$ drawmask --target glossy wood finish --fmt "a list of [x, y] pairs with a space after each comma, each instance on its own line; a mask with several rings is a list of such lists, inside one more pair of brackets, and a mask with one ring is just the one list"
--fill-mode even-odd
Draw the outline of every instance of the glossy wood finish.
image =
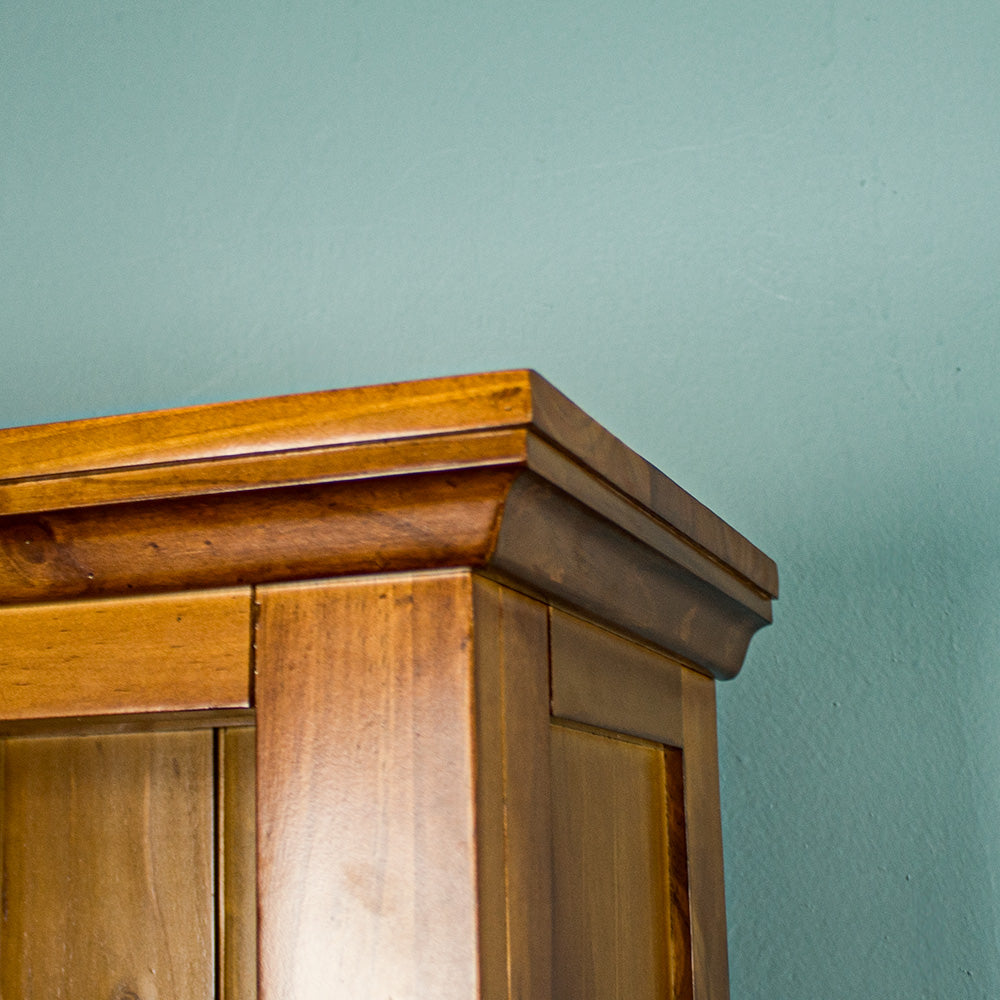
[[201, 497], [54, 511], [39, 517], [0, 518], [0, 600], [21, 601], [115, 593], [209, 587], [444, 565], [484, 563], [493, 543], [504, 495], [512, 474], [475, 469], [458, 476], [399, 476], [334, 484], [237, 492], [215, 501]]
[[259, 990], [264, 1000], [319, 1000], [328, 996], [473, 999], [478, 989], [473, 727], [472, 590], [468, 574], [431, 575], [262, 588], [257, 660], [257, 711], [260, 955]]
[[548, 611], [545, 605], [478, 577], [474, 581], [476, 752], [476, 790], [481, 996], [499, 1000], [552, 996], [552, 837], [549, 756], [550, 719], [549, 702]]
[[217, 938], [219, 979], [218, 1000], [255, 1000], [257, 992], [256, 801], [256, 733], [252, 727], [220, 729], [216, 735], [217, 785], [216, 806], [217, 812], [216, 827], [217, 915], [218, 923]]
[[[466, 998], [472, 1000], [726, 999], [728, 987], [713, 679], [735, 675], [754, 632], [769, 621], [778, 578], [770, 560], [532, 372], [506, 372], [0, 431], [0, 753], [6, 758], [1, 827], [4, 908], [0, 930], [0, 998], [36, 996], [22, 987], [44, 964], [44, 995], [133, 1000], [194, 996], [224, 1000]], [[106, 894], [68, 858], [98, 872], [116, 870], [122, 884]], [[94, 947], [90, 932], [111, 936], [110, 958], [62, 959]], [[177, 836], [199, 856], [178, 888]], [[54, 937], [41, 933], [57, 906], [57, 884], [66, 887]], [[133, 930], [105, 930], [118, 914]]]
[[[706, 673], [725, 678], [737, 672], [752, 634], [769, 620], [778, 577], [770, 560], [533, 373], [521, 371], [260, 400], [0, 432], [0, 602], [23, 602], [452, 566], [475, 566], [542, 599], [573, 608], [683, 659]], [[635, 581], [627, 600], [614, 581], [626, 570]]]
[[[777, 575], [773, 563], [710, 511], [613, 436], [534, 371], [510, 371], [307, 394], [12, 429], [0, 433], [0, 512], [19, 513], [76, 506], [82, 503], [148, 499], [187, 491], [193, 481], [195, 492], [218, 492], [250, 485], [310, 482], [338, 475], [336, 469], [324, 472], [310, 465], [313, 450], [421, 439], [426, 455], [460, 435], [524, 428], [582, 463], [613, 488], [766, 594], [777, 595]], [[281, 455], [290, 463], [284, 473], [249, 476], [216, 475], [216, 462], [232, 471], [232, 460]], [[117, 491], [88, 495], [98, 482], [120, 479], [125, 471], [149, 473]], [[360, 475], [408, 464], [372, 462], [349, 467], [346, 474]], [[475, 445], [458, 462], [465, 466], [479, 449]], [[297, 457], [307, 460], [307, 472], [294, 465]]]
[[0, 720], [28, 719], [250, 707], [250, 592], [246, 588], [234, 590], [0, 608]]
[[213, 946], [213, 898], [212, 735], [208, 732], [10, 740], [3, 746], [3, 918], [0, 924], [0, 996], [22, 1000], [93, 997], [102, 1000], [133, 1000], [160, 997], [201, 1000], [212, 995], [215, 974]]

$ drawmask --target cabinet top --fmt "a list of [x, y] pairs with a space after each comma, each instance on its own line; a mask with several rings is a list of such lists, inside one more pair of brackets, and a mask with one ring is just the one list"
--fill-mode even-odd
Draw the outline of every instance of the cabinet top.
[[92, 506], [351, 478], [375, 473], [428, 471], [496, 463], [498, 452], [518, 448], [553, 449], [751, 585], [762, 597], [778, 596], [776, 564], [735, 530], [620, 441], [534, 371], [514, 370], [220, 403], [0, 430], [0, 517]]

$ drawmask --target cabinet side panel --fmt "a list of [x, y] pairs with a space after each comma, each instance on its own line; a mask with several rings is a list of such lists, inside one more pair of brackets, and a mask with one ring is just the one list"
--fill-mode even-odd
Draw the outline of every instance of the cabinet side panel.
[[356, 1000], [408, 1000], [420, 997], [471, 1000], [478, 991], [472, 727], [472, 585], [467, 573], [410, 575], [261, 588], [257, 660], [257, 728], [260, 948], [259, 995], [267, 1000], [317, 1000], [341, 995]]
[[662, 749], [654, 744], [642, 744], [561, 725], [552, 726], [553, 850], [555, 871], [554, 996], [557, 1000], [665, 1000], [669, 989], [668, 852], [666, 782]]
[[178, 1000], [203, 1000], [214, 995], [213, 816], [213, 752], [211, 731], [7, 740], [4, 754], [3, 869], [5, 907], [0, 932], [0, 995], [6, 1000], [129, 1000], [168, 997]]
[[481, 951], [483, 996], [495, 1000], [531, 1000], [551, 997], [551, 820], [549, 754], [549, 692], [547, 607], [489, 580], [475, 579], [476, 714], [477, 718], [477, 792]]
[[218, 802], [218, 902], [220, 991], [218, 1000], [255, 1000], [257, 993], [256, 828], [255, 754], [256, 748], [255, 728], [224, 728], [217, 733]]

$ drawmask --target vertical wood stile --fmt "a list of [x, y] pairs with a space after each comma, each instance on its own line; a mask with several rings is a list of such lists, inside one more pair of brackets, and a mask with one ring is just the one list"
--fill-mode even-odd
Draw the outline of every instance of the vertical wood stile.
[[697, 1000], [729, 1000], [728, 963], [717, 740], [715, 683], [707, 677], [686, 669], [683, 676], [684, 721], [684, 779], [690, 901], [694, 994]]
[[259, 996], [265, 1000], [326, 1000], [333, 995], [372, 1000], [434, 997], [438, 1000], [473, 1000], [478, 990], [472, 676], [472, 592], [468, 573], [413, 574], [261, 588], [256, 687], [260, 937]]
[[218, 891], [219, 1000], [255, 1000], [257, 993], [256, 825], [255, 753], [256, 733], [252, 727], [222, 729], [217, 731]]
[[482, 996], [491, 1000], [531, 1000], [551, 997], [551, 801], [549, 766], [549, 708], [548, 621], [546, 606], [483, 578], [475, 579], [476, 706], [477, 728], [477, 788]]

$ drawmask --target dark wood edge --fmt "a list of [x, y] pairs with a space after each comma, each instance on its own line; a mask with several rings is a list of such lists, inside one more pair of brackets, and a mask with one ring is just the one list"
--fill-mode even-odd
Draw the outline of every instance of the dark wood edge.
[[576, 461], [584, 465], [617, 491], [633, 501], [699, 548], [733, 569], [769, 597], [778, 597], [778, 575], [775, 563], [717, 515], [698, 501], [661, 471], [630, 448], [536, 372], [530, 371], [528, 375], [531, 384], [532, 424], [539, 433]]
[[218, 709], [211, 708], [197, 710], [115, 714], [111, 715], [50, 717], [33, 719], [0, 720], [0, 738], [37, 738], [53, 736], [102, 735], [219, 728], [249, 727], [255, 725], [255, 713], [252, 708], [232, 709]]
[[739, 600], [621, 529], [540, 478], [526, 472], [513, 483], [487, 571], [551, 602], [661, 651], [700, 672], [719, 679], [732, 678], [741, 669], [752, 634], [770, 622], [770, 605]]

